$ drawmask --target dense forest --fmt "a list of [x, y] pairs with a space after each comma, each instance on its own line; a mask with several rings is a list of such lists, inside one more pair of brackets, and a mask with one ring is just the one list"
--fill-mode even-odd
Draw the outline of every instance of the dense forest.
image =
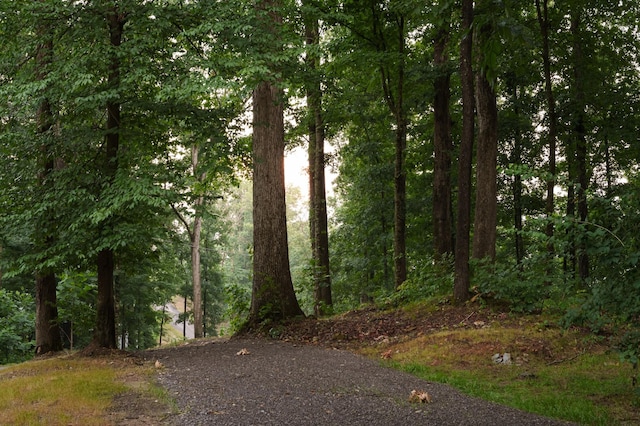
[[[0, 363], [67, 348], [144, 348], [156, 345], [166, 316], [162, 307], [178, 294], [188, 299], [196, 337], [237, 330], [301, 315], [329, 315], [373, 301], [392, 305], [433, 298], [450, 303], [484, 302], [519, 312], [555, 311], [566, 325], [581, 324], [596, 332], [616, 328], [616, 348], [634, 364], [640, 351], [640, 5], [634, 1], [465, 0], [436, 2], [359, 0], [149, 1], [119, 0], [0, 0]], [[284, 183], [284, 152], [297, 147], [308, 152], [308, 200]], [[337, 175], [329, 198], [325, 174], [329, 167]]]

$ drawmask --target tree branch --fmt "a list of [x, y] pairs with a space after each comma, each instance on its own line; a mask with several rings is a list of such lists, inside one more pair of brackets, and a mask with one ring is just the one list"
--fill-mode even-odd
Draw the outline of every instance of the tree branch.
[[193, 239], [193, 234], [190, 227], [188, 223], [184, 217], [175, 206], [173, 203], [169, 203], [172, 209], [182, 224], [184, 225], [191, 240]]

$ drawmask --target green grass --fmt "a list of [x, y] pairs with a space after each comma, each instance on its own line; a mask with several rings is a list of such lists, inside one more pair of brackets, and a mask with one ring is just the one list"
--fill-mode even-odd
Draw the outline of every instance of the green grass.
[[449, 384], [469, 395], [550, 417], [571, 421], [587, 425], [612, 425], [617, 423], [611, 410], [596, 403], [599, 399], [609, 399], [617, 395], [624, 399], [628, 393], [628, 385], [618, 380], [603, 383], [582, 375], [574, 376], [570, 370], [540, 372], [538, 378], [528, 379], [520, 379], [516, 377], [494, 377], [478, 372], [454, 370], [442, 370], [418, 364], [396, 364], [395, 367], [408, 372], [429, 381]]
[[[632, 384], [632, 378], [636, 373], [629, 364], [621, 362], [617, 355], [578, 330], [564, 331], [556, 327], [542, 327], [539, 318], [517, 317], [501, 323], [494, 321], [488, 327], [449, 329], [386, 345], [364, 347], [359, 352], [378, 360], [382, 354], [391, 358], [383, 363], [410, 373], [429, 381], [449, 384], [466, 394], [545, 416], [590, 425], [640, 424], [639, 398]], [[509, 352], [515, 362], [510, 365], [495, 365], [491, 359], [492, 354]]]
[[114, 368], [113, 362], [102, 359], [70, 358], [66, 357], [32, 361], [9, 367], [0, 371], [0, 425], [67, 425], [71, 424], [94, 425], [104, 425], [106, 412], [111, 403], [113, 396], [126, 390], [127, 386], [117, 377], [121, 373]]

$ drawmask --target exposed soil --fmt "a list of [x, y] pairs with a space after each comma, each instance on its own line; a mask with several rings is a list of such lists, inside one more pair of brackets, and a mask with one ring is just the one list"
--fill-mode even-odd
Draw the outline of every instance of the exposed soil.
[[[424, 309], [407, 312], [395, 311], [379, 311], [372, 307], [328, 319], [303, 319], [253, 332], [239, 338], [198, 340], [181, 346], [148, 351], [140, 355], [149, 369], [158, 363], [158, 381], [178, 407], [172, 407], [166, 400], [153, 397], [147, 392], [138, 392], [135, 388], [115, 399], [110, 419], [113, 424], [132, 425], [166, 424], [177, 425], [256, 425], [260, 424], [333, 425], [389, 425], [426, 424], [493, 425], [497, 424], [546, 425], [562, 423], [465, 396], [448, 386], [424, 381], [410, 375], [382, 367], [376, 362], [349, 352], [370, 345], [398, 342], [448, 329], [477, 328], [492, 323], [517, 327], [517, 319], [505, 314], [479, 308], [442, 306], [434, 309]], [[537, 342], [523, 342], [535, 346]]]
[[477, 328], [497, 320], [503, 325], [515, 323], [508, 314], [496, 312], [491, 310], [465, 306], [461, 307], [443, 305], [430, 309], [422, 307], [413, 311], [391, 310], [383, 311], [372, 306], [328, 319], [320, 319], [310, 318], [295, 320], [271, 330], [270, 334], [284, 341], [319, 344], [349, 349], [386, 340], [395, 341], [430, 334], [444, 330], [467, 328]]

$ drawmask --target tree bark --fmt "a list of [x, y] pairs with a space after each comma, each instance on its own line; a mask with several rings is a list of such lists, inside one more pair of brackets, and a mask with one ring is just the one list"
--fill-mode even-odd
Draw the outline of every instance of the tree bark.
[[314, 309], [316, 316], [327, 314], [332, 303], [329, 251], [327, 209], [326, 204], [324, 134], [324, 125], [322, 111], [322, 92], [319, 79], [317, 77], [317, 69], [319, 62], [317, 55], [310, 52], [319, 44], [319, 29], [317, 19], [307, 18], [305, 24], [306, 45], [312, 48], [307, 55], [307, 63], [312, 79], [307, 88], [307, 101], [310, 115], [308, 128], [309, 142], [310, 212], [310, 231], [314, 272]]
[[[57, 298], [57, 282], [55, 271], [50, 268], [43, 268], [36, 271], [35, 283], [36, 319], [35, 329], [36, 339], [36, 354], [39, 355], [62, 350], [62, 341], [58, 321]], [[40, 102], [36, 114], [36, 132], [43, 140], [40, 150], [41, 161], [39, 175], [39, 183], [46, 192], [50, 184], [51, 175], [54, 169], [54, 160], [55, 154], [52, 150], [51, 143], [53, 120], [53, 114], [50, 102], [45, 95]], [[36, 53], [35, 76], [36, 81], [44, 81], [48, 76], [48, 69], [52, 62], [53, 48], [53, 40], [49, 29], [44, 23], [38, 27], [38, 36], [44, 40], [38, 47]], [[48, 208], [41, 223], [36, 237], [39, 241], [40, 248], [45, 252], [53, 245], [54, 237], [52, 228], [55, 222], [52, 211]]]
[[[549, 177], [547, 180], [547, 192], [545, 206], [545, 212], [548, 220], [545, 231], [547, 237], [551, 240], [554, 235], [554, 225], [552, 220], [555, 209], [554, 190], [556, 182], [557, 118], [555, 97], [552, 88], [550, 50], [549, 45], [549, 31], [548, 0], [544, 0], [541, 7], [540, 0], [536, 0], [536, 6], [537, 16], [542, 36], [542, 54], [545, 85], [545, 92], [548, 114], [548, 125], [549, 127], [547, 136], [549, 149], [549, 158], [548, 169]], [[552, 241], [547, 244], [547, 250], [552, 257], [555, 250]]]
[[36, 354], [41, 355], [62, 350], [63, 346], [58, 321], [57, 298], [57, 280], [55, 274], [51, 272], [44, 273], [40, 272], [36, 275], [36, 322], [35, 326], [36, 338]]
[[[116, 348], [115, 307], [114, 280], [114, 251], [110, 248], [104, 248], [97, 255], [97, 282], [98, 286], [96, 327], [90, 347]], [[118, 168], [118, 155], [120, 138], [121, 106], [119, 101], [108, 101], [106, 107], [107, 111], [106, 134], [106, 151], [104, 161], [104, 174], [109, 184], [113, 184]], [[115, 5], [113, 9], [106, 17], [110, 36], [110, 45], [116, 49], [121, 46], [125, 19], [123, 15]], [[120, 83], [120, 60], [114, 55], [110, 60], [108, 82], [110, 87], [117, 88]], [[112, 232], [113, 224], [105, 223], [101, 231], [103, 235]]]
[[192, 270], [193, 292], [193, 305], [194, 327], [194, 337], [199, 338], [204, 337], [204, 330], [202, 300], [201, 264], [200, 245], [202, 225], [202, 217], [197, 215], [194, 219], [194, 225], [193, 234], [191, 240], [191, 258]]
[[450, 79], [451, 73], [448, 69], [448, 56], [446, 50], [449, 38], [449, 25], [447, 21], [447, 25], [439, 30], [434, 41], [434, 64], [437, 71], [437, 75], [434, 81], [434, 98], [433, 102], [434, 114], [434, 155], [435, 159], [434, 170], [433, 197], [434, 243], [435, 247], [434, 258], [439, 261], [453, 254], [452, 212], [451, 189], [451, 153], [452, 149], [451, 132], [450, 99]]
[[404, 17], [398, 16], [396, 20], [398, 27], [397, 52], [400, 57], [397, 72], [396, 93], [394, 98], [390, 87], [391, 83], [389, 73], [382, 72], [382, 76], [387, 102], [395, 118], [396, 126], [394, 171], [394, 285], [396, 289], [407, 279], [406, 240], [406, 180], [405, 159], [407, 140], [407, 118], [404, 103], [404, 76], [405, 34]]
[[[583, 49], [580, 31], [581, 21], [579, 12], [573, 11], [571, 19], [571, 31], [573, 38], [573, 56], [574, 88], [573, 92], [575, 107], [573, 122], [575, 145], [575, 155], [577, 174], [577, 189], [576, 193], [578, 212], [578, 217], [581, 223], [585, 223], [588, 218], [587, 189], [589, 184], [588, 157], [588, 149], [586, 137], [585, 118], [586, 103], [585, 97], [583, 63], [584, 59]], [[583, 286], [590, 273], [589, 258], [585, 238], [581, 237], [578, 249], [578, 275]]]
[[[492, 83], [488, 79], [486, 70], [479, 66], [475, 76], [476, 84], [476, 108], [478, 120], [478, 136], [476, 158], [477, 163], [476, 172], [476, 196], [474, 222], [473, 247], [473, 257], [477, 259], [489, 258], [494, 261], [496, 253], [497, 199], [497, 159], [498, 119], [496, 97]], [[475, 44], [477, 48], [478, 57], [475, 63], [482, 64], [482, 49], [485, 41], [493, 29], [489, 26], [484, 26], [479, 29]]]
[[455, 256], [454, 287], [453, 291], [454, 301], [457, 305], [463, 303], [469, 299], [470, 277], [469, 259], [470, 249], [471, 187], [472, 165], [472, 157], [474, 138], [474, 96], [472, 58], [473, 39], [471, 29], [473, 18], [473, 0], [462, 0], [462, 29], [464, 33], [460, 46], [460, 71], [462, 87], [463, 115], [463, 125], [458, 163], [458, 193]]
[[252, 297], [248, 324], [257, 324], [267, 319], [276, 320], [303, 315], [295, 295], [290, 272], [287, 239], [284, 167], [284, 133], [282, 91], [269, 82], [261, 82], [253, 92], [253, 178], [254, 262]]
[[[204, 196], [200, 195], [196, 200], [195, 205], [195, 212], [193, 228], [190, 234], [193, 295], [194, 336], [196, 338], [204, 337], [204, 332], [201, 273], [201, 259], [200, 250], [201, 236], [203, 217], [202, 217], [204, 205]], [[194, 177], [199, 181], [202, 182], [206, 176], [204, 173], [198, 176], [198, 158], [199, 150], [197, 146], [192, 146], [192, 169]]]
[[[523, 188], [522, 177], [519, 173], [514, 176], [512, 187], [514, 208], [513, 213], [515, 236], [515, 242], [514, 246], [516, 254], [516, 264], [521, 266], [524, 255], [524, 243], [522, 235], [523, 227], [523, 209], [522, 198]], [[522, 137], [519, 128], [515, 128], [513, 156], [510, 163], [520, 166], [522, 164]], [[519, 122], [520, 110], [520, 100], [518, 96], [518, 87], [516, 81], [512, 81], [508, 83], [514, 105], [514, 114], [517, 123]]]

